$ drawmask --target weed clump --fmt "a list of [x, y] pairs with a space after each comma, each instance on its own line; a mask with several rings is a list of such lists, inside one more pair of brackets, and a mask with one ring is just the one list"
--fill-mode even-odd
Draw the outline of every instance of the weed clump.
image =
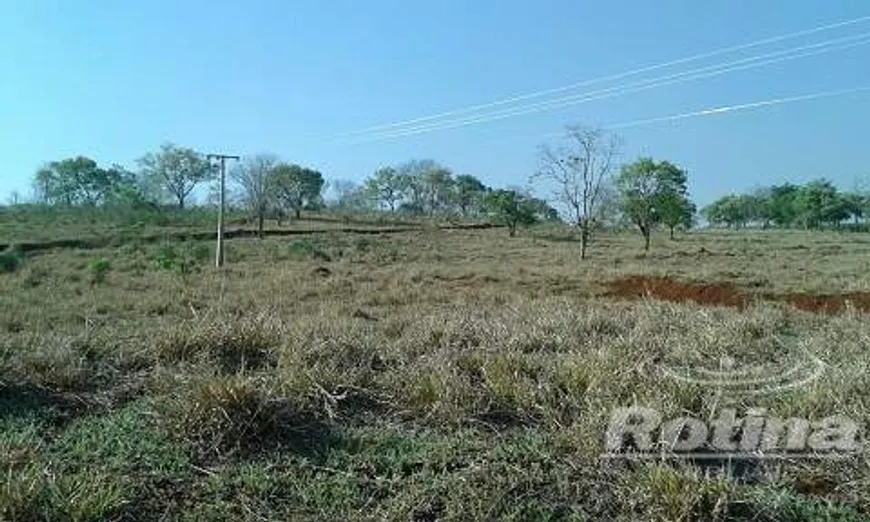
[[11, 273], [15, 272], [23, 265], [24, 259], [23, 254], [14, 248], [10, 248], [5, 251], [0, 253], [0, 274], [5, 273]]
[[311, 243], [305, 241], [297, 240], [291, 243], [288, 248], [288, 253], [291, 258], [297, 260], [306, 260], [310, 259], [318, 261], [328, 262], [332, 260], [331, 256]]
[[301, 404], [289, 399], [276, 396], [267, 378], [238, 375], [213, 375], [201, 374], [182, 384], [180, 393], [174, 384], [173, 397], [162, 404], [162, 415], [171, 432], [179, 435], [198, 458], [222, 457], [237, 454], [248, 455], [283, 447], [295, 450], [309, 450], [332, 439], [330, 427], [318, 421], [315, 415]]
[[206, 246], [201, 244], [193, 246], [189, 245], [182, 248], [172, 244], [163, 244], [152, 257], [152, 261], [158, 270], [172, 271], [177, 272], [183, 275], [200, 272], [202, 264], [206, 261], [211, 254], [210, 250]]
[[91, 284], [100, 284], [104, 282], [108, 273], [109, 273], [112, 267], [110, 261], [103, 259], [90, 261], [88, 264], [88, 271], [90, 275]]
[[275, 359], [273, 350], [279, 339], [279, 333], [275, 322], [265, 317], [246, 320], [218, 320], [185, 324], [175, 328], [157, 341], [156, 354], [159, 359], [165, 362], [213, 362], [225, 373], [243, 372], [247, 370], [257, 370], [274, 365]]

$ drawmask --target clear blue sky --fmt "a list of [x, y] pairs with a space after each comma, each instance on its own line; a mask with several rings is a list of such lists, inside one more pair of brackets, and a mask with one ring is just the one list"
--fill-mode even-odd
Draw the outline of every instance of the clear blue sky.
[[[321, 137], [585, 80], [779, 34], [870, 14], [868, 0], [638, 0], [632, 1], [532, 0], [370, 0], [216, 1], [0, 0], [0, 198], [15, 190], [29, 194], [31, 174], [44, 162], [83, 153], [104, 164], [118, 163], [135, 168], [135, 159], [168, 140], [201, 150], [245, 154], [271, 151], [286, 159], [318, 168], [330, 179], [362, 180], [379, 166], [417, 158], [434, 158], [460, 173], [475, 174], [491, 185], [524, 185], [536, 166], [540, 136], [572, 123], [599, 125], [820, 91], [870, 85], [870, 45], [526, 116], [381, 142], [352, 144], [331, 142]], [[692, 193], [701, 204], [725, 193], [788, 180], [799, 182], [825, 175], [846, 189], [870, 173], [867, 159], [870, 94], [864, 93], [622, 130], [627, 159], [643, 153], [675, 162], [689, 169]], [[870, 22], [684, 67], [704, 65], [870, 30]]]

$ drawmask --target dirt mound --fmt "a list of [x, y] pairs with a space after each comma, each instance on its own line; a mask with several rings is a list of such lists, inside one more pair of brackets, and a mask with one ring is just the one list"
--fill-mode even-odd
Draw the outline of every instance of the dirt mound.
[[609, 291], [602, 296], [626, 299], [652, 298], [674, 302], [693, 302], [701, 305], [714, 306], [724, 306], [742, 309], [752, 302], [760, 300], [786, 302], [798, 309], [816, 313], [838, 313], [851, 308], [864, 313], [870, 313], [870, 292], [858, 292], [830, 295], [817, 295], [805, 293], [775, 294], [760, 294], [742, 292], [729, 283], [717, 283], [703, 284], [682, 282], [670, 277], [658, 277], [633, 275], [608, 283]]

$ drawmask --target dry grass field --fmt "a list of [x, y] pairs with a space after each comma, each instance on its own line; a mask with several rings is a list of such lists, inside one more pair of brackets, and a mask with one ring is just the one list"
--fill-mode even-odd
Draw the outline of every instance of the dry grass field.
[[229, 241], [226, 268], [214, 270], [210, 242], [143, 243], [132, 238], [114, 247], [33, 252], [0, 281], [0, 519], [21, 521], [172, 520], [387, 520], [400, 521], [521, 520], [768, 521], [867, 520], [870, 515], [870, 455], [864, 450], [839, 460], [647, 461], [601, 459], [608, 420], [616, 407], [638, 405], [655, 408], [669, 418], [687, 414], [708, 419], [722, 400], [716, 389], [668, 379], [649, 371], [657, 361], [730, 357], [746, 365], [788, 356], [781, 340], [792, 340], [826, 363], [824, 375], [806, 386], [745, 400], [736, 407], [764, 407], [782, 416], [822, 417], [842, 413], [866, 426], [870, 409], [870, 235], [824, 232], [696, 232], [671, 241], [660, 235], [644, 256], [639, 235], [625, 233], [596, 236], [587, 261], [579, 262], [579, 246], [568, 230], [536, 227], [509, 239], [505, 230], [431, 230], [377, 235], [332, 232], [307, 236]]

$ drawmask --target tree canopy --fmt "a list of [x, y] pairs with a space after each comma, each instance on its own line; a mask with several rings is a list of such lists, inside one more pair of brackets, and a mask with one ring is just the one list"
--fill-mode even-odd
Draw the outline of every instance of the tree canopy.
[[165, 143], [158, 152], [149, 153], [138, 160], [142, 170], [143, 181], [160, 195], [167, 194], [176, 202], [179, 208], [184, 208], [190, 194], [200, 183], [212, 180], [217, 170], [203, 155], [192, 149], [177, 146], [171, 143]]

